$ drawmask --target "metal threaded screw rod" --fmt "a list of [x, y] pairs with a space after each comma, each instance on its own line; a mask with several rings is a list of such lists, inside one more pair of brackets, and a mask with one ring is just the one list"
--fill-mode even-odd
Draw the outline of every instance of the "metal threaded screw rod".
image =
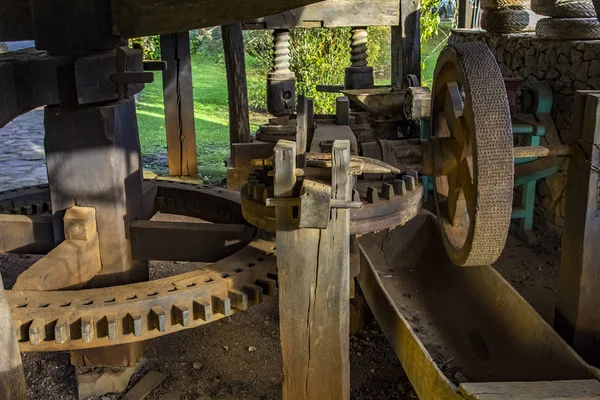
[[365, 27], [358, 28], [353, 28], [351, 31], [351, 67], [365, 67], [368, 65], [367, 60], [367, 45], [368, 35]]

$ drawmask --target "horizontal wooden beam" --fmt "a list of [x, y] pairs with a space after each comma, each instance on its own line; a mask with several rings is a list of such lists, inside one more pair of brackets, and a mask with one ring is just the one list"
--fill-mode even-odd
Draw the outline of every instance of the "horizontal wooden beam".
[[398, 25], [400, 11], [399, 0], [380, 0], [376, 1], [362, 0], [328, 0], [323, 2], [309, 5], [281, 13], [243, 22], [244, 29], [290, 29], [302, 27], [306, 28], [323, 27], [342, 27], [385, 26]]
[[268, 1], [256, 0], [116, 0], [113, 3], [117, 25], [121, 36], [128, 38], [160, 34], [168, 34], [227, 24], [274, 14], [314, 3], [320, 0], [274, 0]]
[[140, 260], [185, 261], [208, 262], [215, 262], [234, 253], [242, 248], [251, 241], [254, 235], [254, 229], [244, 225], [155, 221], [131, 221], [130, 232], [133, 259]]
[[52, 250], [55, 246], [52, 218], [50, 215], [38, 216], [31, 216], [7, 214], [0, 214], [0, 253], [7, 252], [34, 254], [45, 254]]

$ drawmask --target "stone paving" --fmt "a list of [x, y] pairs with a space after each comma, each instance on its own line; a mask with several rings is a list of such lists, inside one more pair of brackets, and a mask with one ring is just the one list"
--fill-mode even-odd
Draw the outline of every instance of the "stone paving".
[[47, 183], [47, 173], [46, 169], [43, 142], [44, 138], [43, 109], [36, 109], [17, 118], [0, 129], [0, 190], [4, 190]]

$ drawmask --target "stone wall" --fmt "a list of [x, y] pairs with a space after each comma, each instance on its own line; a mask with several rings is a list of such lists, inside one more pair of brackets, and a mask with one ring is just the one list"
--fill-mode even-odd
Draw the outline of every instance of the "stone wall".
[[[600, 40], [586, 41], [561, 41], [542, 39], [532, 34], [495, 34], [482, 31], [464, 30], [454, 30], [449, 41], [453, 43], [469, 41], [485, 41], [495, 55], [503, 75], [510, 78], [521, 78], [525, 80], [545, 80], [553, 89], [553, 101], [552, 116], [562, 143], [570, 143], [574, 138], [571, 128], [574, 94], [576, 90], [600, 90]], [[562, 171], [539, 183], [537, 189], [537, 202], [542, 215], [549, 226], [560, 232], [563, 223], [565, 204], [566, 171]]]

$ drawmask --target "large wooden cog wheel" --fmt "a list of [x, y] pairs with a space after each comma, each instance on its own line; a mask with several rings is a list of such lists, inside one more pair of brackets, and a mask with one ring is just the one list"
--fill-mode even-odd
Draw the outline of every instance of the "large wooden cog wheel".
[[[435, 182], [435, 192], [436, 206], [446, 250], [451, 260], [458, 266], [470, 266], [487, 265], [496, 261], [504, 248], [511, 219], [514, 178], [514, 155], [509, 105], [502, 75], [493, 55], [484, 43], [464, 43], [447, 46], [441, 53], [436, 66], [432, 94], [432, 137], [443, 138], [438, 157], [434, 156], [434, 165], [437, 171]], [[451, 153], [452, 162], [442, 164], [442, 153]]]

